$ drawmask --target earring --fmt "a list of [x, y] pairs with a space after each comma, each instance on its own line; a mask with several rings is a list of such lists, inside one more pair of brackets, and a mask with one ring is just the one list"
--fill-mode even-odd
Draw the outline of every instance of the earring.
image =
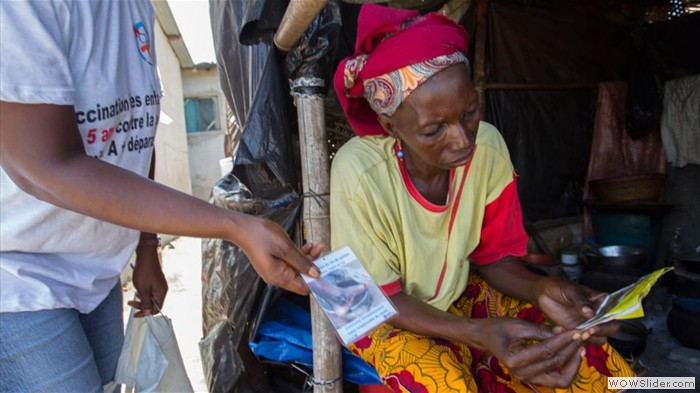
[[396, 140], [395, 149], [395, 153], [397, 157], [399, 160], [403, 160], [404, 158], [404, 152], [401, 145], [401, 141], [398, 139]]

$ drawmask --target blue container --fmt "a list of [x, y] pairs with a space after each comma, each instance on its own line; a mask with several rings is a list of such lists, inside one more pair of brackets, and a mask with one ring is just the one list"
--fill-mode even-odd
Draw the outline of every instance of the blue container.
[[595, 242], [603, 246], [612, 245], [627, 245], [643, 247], [647, 250], [647, 259], [642, 268], [642, 273], [648, 273], [655, 268], [654, 261], [657, 253], [663, 219], [663, 215], [656, 212], [638, 212], [616, 211], [591, 207], [591, 219]]

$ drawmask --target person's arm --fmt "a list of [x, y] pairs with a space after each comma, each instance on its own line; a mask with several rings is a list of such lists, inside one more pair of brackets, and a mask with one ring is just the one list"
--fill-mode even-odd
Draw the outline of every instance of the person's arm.
[[[471, 253], [470, 258], [478, 268], [478, 271], [488, 284], [506, 295], [529, 302], [544, 312], [549, 318], [562, 327], [569, 329], [573, 328], [586, 319], [593, 315], [593, 311], [602, 299], [602, 294], [568, 280], [537, 275], [526, 268], [515, 256], [524, 254], [526, 250], [527, 236], [523, 228], [521, 210], [514, 176], [510, 165], [499, 167], [500, 171], [492, 171], [494, 184], [493, 190], [496, 197], [485, 208], [484, 219], [479, 246]], [[587, 332], [598, 336], [593, 342], [604, 342], [604, 336], [614, 333], [617, 328], [613, 322], [605, 325], [601, 325]], [[504, 189], [499, 186], [508, 182]]]
[[500, 292], [512, 297], [537, 305], [537, 300], [539, 283], [543, 276], [537, 274], [527, 269], [515, 256], [506, 256], [497, 261], [485, 264], [477, 265], [478, 272], [486, 282]]
[[165, 233], [180, 236], [223, 239], [235, 243], [246, 253], [258, 274], [268, 283], [302, 294], [308, 294], [308, 289], [296, 272], [306, 273], [314, 277], [318, 277], [318, 269], [294, 245], [283, 228], [269, 220], [223, 209], [120, 168], [86, 155], [75, 120], [74, 108], [70, 106], [20, 104], [0, 101], [0, 163], [9, 176], [21, 189], [43, 201], [89, 216], [119, 225], [150, 233]]
[[[508, 256], [498, 261], [478, 266], [478, 271], [488, 284], [504, 294], [529, 302], [544, 312], [546, 316], [559, 325], [567, 329], [571, 329], [594, 315], [594, 311], [603, 299], [604, 294], [579, 284], [562, 278], [542, 276], [530, 271], [516, 257]], [[610, 322], [589, 329], [588, 333], [597, 337], [592, 339], [592, 343], [599, 344], [605, 341], [605, 337], [614, 334], [619, 328], [616, 322]]]
[[406, 294], [400, 293], [390, 297], [399, 312], [398, 316], [390, 321], [393, 326], [422, 335], [463, 343], [471, 347], [492, 353], [507, 366], [513, 376], [537, 384], [555, 387], [564, 387], [569, 386], [578, 369], [583, 350], [580, 346], [582, 334], [577, 331], [568, 331], [555, 334], [545, 326], [530, 323], [522, 320], [510, 318], [492, 318], [476, 319], [464, 318], [444, 312]]
[[[145, 232], [141, 232], [138, 244], [136, 250], [136, 256], [132, 279], [137, 298], [129, 301], [127, 304], [139, 310], [133, 316], [138, 317], [157, 314], [164, 305], [164, 301], [168, 291], [168, 285], [162, 267], [159, 255], [160, 240], [157, 234]], [[152, 155], [148, 178], [154, 181], [155, 177], [155, 150]]]

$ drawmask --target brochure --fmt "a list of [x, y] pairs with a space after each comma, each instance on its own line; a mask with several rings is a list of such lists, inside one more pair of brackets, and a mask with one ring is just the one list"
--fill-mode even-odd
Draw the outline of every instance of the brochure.
[[316, 279], [302, 275], [310, 290], [334, 327], [341, 342], [346, 346], [365, 336], [376, 327], [397, 315], [397, 310], [386, 295], [380, 289], [359, 261], [350, 248], [346, 246], [317, 259], [314, 263], [322, 272], [320, 277]]
[[671, 267], [665, 267], [642, 277], [632, 284], [606, 296], [593, 317], [577, 326], [577, 329], [586, 329], [616, 319], [630, 319], [644, 317], [644, 312], [642, 306], [642, 301], [648, 294], [651, 288], [662, 275], [674, 268]]

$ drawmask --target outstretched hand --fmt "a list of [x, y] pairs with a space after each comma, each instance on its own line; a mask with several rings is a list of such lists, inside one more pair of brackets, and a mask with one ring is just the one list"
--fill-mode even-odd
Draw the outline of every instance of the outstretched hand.
[[133, 316], [140, 317], [157, 314], [163, 306], [168, 290], [168, 285], [159, 260], [157, 248], [155, 247], [138, 247], [136, 250], [136, 261], [133, 273], [133, 283], [136, 290], [137, 300], [128, 301], [128, 305], [140, 310]]
[[[602, 302], [606, 294], [564, 279], [549, 277], [541, 281], [539, 294], [537, 298], [538, 306], [548, 318], [564, 329], [572, 329], [594, 315], [595, 311]], [[605, 342], [607, 336], [614, 334], [618, 329], [618, 324], [613, 321], [586, 330], [591, 336], [590, 343], [599, 345]]]
[[307, 295], [309, 291], [299, 273], [305, 274], [315, 278], [320, 277], [320, 270], [311, 263], [320, 255], [324, 248], [324, 244], [306, 244], [300, 249], [296, 247], [282, 227], [272, 221], [263, 218], [248, 216], [245, 228], [245, 232], [237, 243], [248, 257], [253, 267], [260, 277], [267, 283], [301, 295]]
[[579, 368], [583, 351], [580, 339], [580, 332], [571, 330], [556, 334], [545, 326], [531, 323], [523, 320], [508, 318], [491, 318], [478, 321], [483, 324], [483, 341], [479, 346], [492, 353], [506, 366], [514, 377], [539, 385], [554, 387], [569, 387]]

